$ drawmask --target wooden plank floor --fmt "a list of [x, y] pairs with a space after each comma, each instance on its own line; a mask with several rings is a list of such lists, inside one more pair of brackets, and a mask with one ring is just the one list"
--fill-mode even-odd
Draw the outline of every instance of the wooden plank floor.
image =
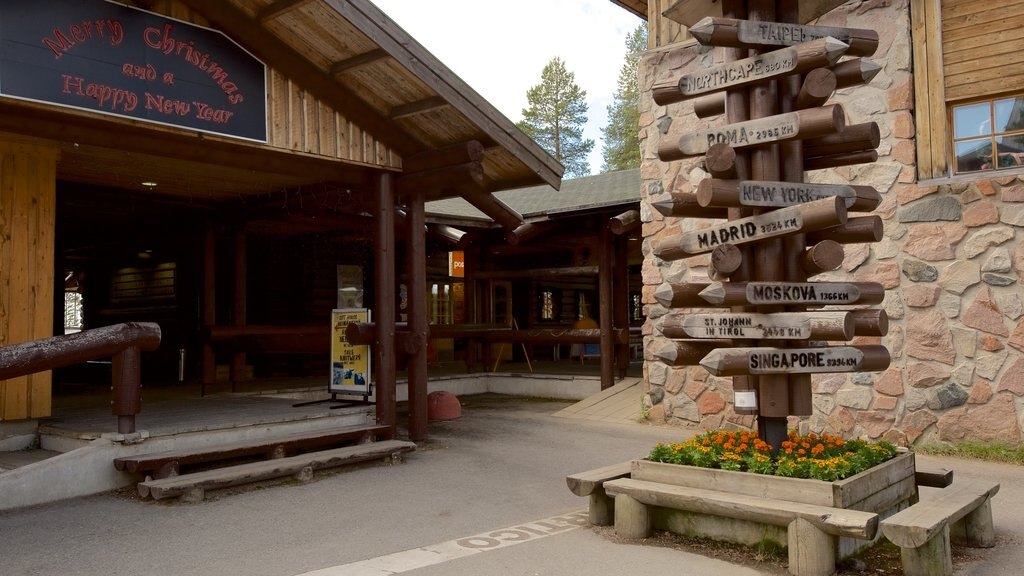
[[637, 378], [626, 378], [613, 386], [554, 413], [558, 417], [615, 422], [636, 423], [640, 417], [641, 411], [642, 393], [641, 380]]

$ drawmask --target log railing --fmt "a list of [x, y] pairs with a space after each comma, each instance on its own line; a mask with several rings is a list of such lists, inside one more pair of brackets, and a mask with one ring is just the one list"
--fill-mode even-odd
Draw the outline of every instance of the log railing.
[[112, 412], [118, 418], [118, 433], [127, 434], [135, 432], [135, 415], [141, 411], [141, 386], [140, 382], [141, 352], [154, 350], [160, 345], [161, 333], [158, 324], [129, 322], [120, 324], [92, 329], [69, 335], [61, 335], [0, 348], [0, 380], [18, 377], [98, 359], [111, 357], [113, 362], [112, 379]]

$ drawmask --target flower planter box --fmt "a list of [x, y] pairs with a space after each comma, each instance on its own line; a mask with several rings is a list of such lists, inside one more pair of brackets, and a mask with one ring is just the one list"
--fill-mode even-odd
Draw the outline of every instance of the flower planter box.
[[[916, 494], [914, 453], [902, 452], [894, 458], [870, 469], [845, 479], [833, 482], [772, 476], [638, 460], [632, 462], [631, 475], [633, 479], [797, 502], [877, 513], [884, 518], [908, 506]], [[681, 534], [754, 545], [767, 540], [786, 547], [786, 529], [754, 522], [661, 508], [652, 515], [655, 528]], [[844, 558], [871, 542], [848, 538], [839, 538], [836, 559]]]

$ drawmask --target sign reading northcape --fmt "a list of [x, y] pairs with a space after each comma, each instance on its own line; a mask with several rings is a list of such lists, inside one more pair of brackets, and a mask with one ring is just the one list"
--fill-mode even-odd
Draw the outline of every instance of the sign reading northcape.
[[700, 362], [712, 375], [719, 376], [807, 373], [824, 373], [874, 371], [886, 370], [891, 360], [885, 346], [875, 345], [865, 346], [845, 346], [810, 348], [772, 348], [764, 347], [717, 349], [706, 355]]

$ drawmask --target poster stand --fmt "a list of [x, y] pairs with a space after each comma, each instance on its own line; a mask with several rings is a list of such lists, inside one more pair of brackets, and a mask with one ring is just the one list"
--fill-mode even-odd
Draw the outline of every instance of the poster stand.
[[[370, 398], [372, 391], [370, 345], [354, 345], [348, 342], [345, 332], [346, 327], [351, 323], [370, 323], [370, 310], [363, 308], [333, 309], [331, 318], [330, 375], [328, 386], [329, 398], [318, 400], [296, 403], [291, 406], [298, 407], [326, 403], [331, 403], [330, 409], [358, 406], [367, 406], [375, 404]], [[361, 398], [339, 398], [339, 395]]]

